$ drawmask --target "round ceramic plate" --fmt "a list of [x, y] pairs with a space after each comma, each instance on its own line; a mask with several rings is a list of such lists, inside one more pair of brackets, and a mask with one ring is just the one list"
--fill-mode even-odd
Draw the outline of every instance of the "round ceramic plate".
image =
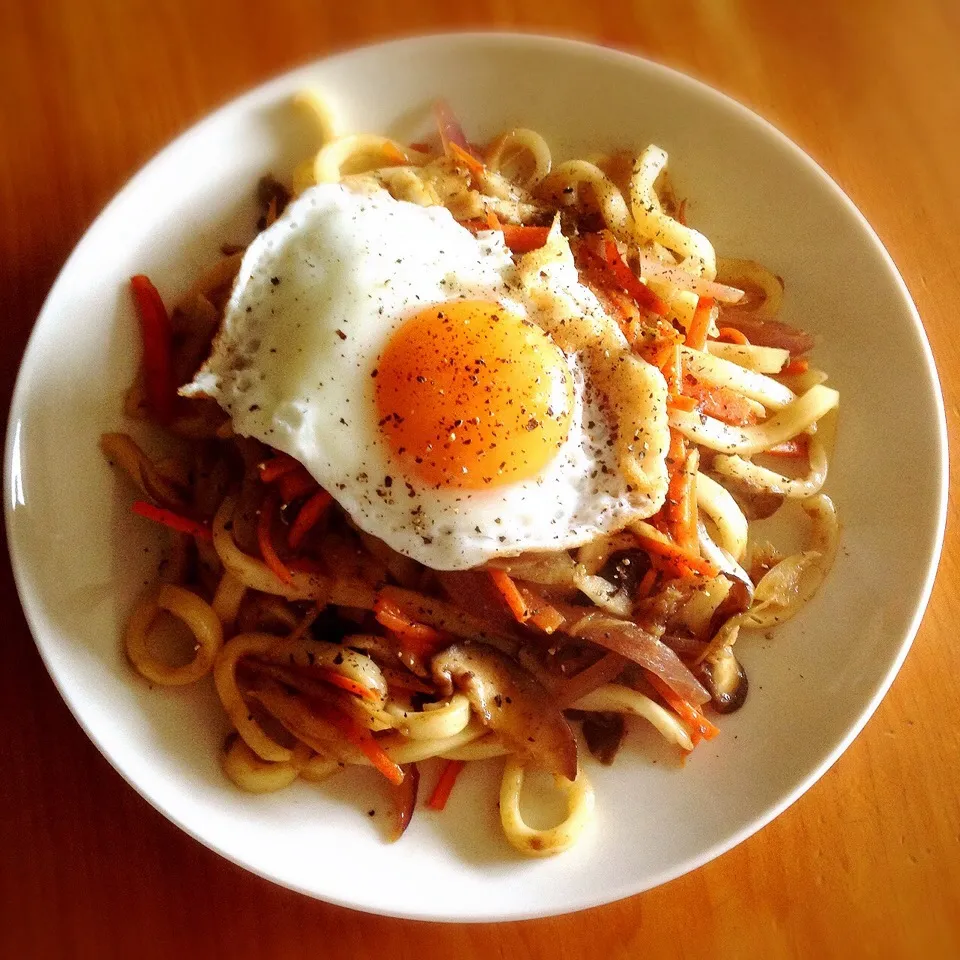
[[[5, 480], [9, 540], [22, 602], [46, 666], [77, 719], [114, 767], [161, 812], [206, 845], [253, 872], [325, 900], [383, 914], [454, 921], [523, 918], [570, 911], [626, 897], [702, 865], [753, 833], [803, 793], [835, 760], [871, 715], [904, 658], [928, 598], [942, 539], [946, 496], [945, 425], [935, 368], [917, 313], [890, 258], [862, 216], [819, 168], [772, 127], [729, 99], [671, 70], [622, 53], [567, 41], [526, 36], [448, 35], [398, 41], [339, 55], [284, 76], [229, 104], [170, 145], [126, 186], [92, 226], [67, 263], [42, 310], [19, 374], [7, 439]], [[536, 127], [562, 156], [657, 143], [669, 151], [674, 182], [689, 202], [689, 216], [723, 254], [757, 257], [786, 279], [785, 317], [818, 334], [817, 358], [843, 396], [839, 438], [828, 484], [843, 521], [842, 545], [834, 570], [815, 601], [772, 639], [743, 639], [737, 648], [751, 679], [751, 695], [742, 711], [722, 719], [722, 736], [698, 749], [686, 764], [639, 722], [613, 768], [590, 765], [597, 796], [596, 823], [576, 849], [550, 860], [521, 861], [501, 836], [496, 807], [497, 761], [468, 768], [442, 815], [419, 810], [408, 833], [393, 846], [383, 840], [384, 803], [374, 776], [363, 771], [265, 796], [244, 795], [226, 781], [217, 763], [226, 726], [211, 688], [152, 690], [132, 673], [120, 653], [120, 632], [137, 590], [155, 573], [161, 534], [129, 513], [130, 494], [106, 465], [96, 445], [100, 432], [121, 427], [121, 401], [139, 353], [127, 278], [146, 272], [172, 302], [227, 241], [245, 243], [253, 236], [255, 183], [267, 170], [284, 179], [316, 144], [309, 124], [289, 103], [291, 93], [311, 83], [328, 93], [343, 130], [387, 132], [405, 141], [427, 132], [431, 101], [445, 95], [475, 141], [514, 125]]]

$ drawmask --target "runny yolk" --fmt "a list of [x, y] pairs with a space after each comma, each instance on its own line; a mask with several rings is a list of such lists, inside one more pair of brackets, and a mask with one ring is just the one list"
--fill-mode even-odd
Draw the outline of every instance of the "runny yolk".
[[568, 433], [574, 405], [573, 383], [569, 368], [561, 351], [538, 326], [503, 309], [499, 304], [482, 301], [455, 301], [426, 308], [401, 325], [379, 360], [374, 380], [381, 429], [409, 472], [436, 486], [480, 490], [536, 476], [557, 453]]

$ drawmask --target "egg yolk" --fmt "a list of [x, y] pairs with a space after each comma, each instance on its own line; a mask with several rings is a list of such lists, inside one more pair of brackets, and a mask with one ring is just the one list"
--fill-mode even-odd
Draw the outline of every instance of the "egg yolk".
[[396, 454], [409, 472], [436, 486], [472, 489], [488, 488], [536, 476], [558, 452], [569, 430], [574, 404], [573, 380], [564, 356], [540, 327], [489, 301], [455, 301], [427, 308], [406, 321], [396, 332], [378, 362], [374, 376], [380, 426]]

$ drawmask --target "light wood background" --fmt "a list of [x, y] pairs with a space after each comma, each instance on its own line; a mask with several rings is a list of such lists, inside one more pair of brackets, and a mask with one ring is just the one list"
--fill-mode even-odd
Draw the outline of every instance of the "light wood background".
[[[26, 629], [4, 555], [0, 592], [0, 758], [0, 956], [14, 958], [333, 958], [646, 957], [960, 957], [960, 709], [957, 625], [959, 552], [954, 506], [937, 587], [916, 643], [896, 683], [863, 734], [821, 782], [773, 824], [719, 860], [660, 889], [590, 912], [542, 921], [473, 927], [431, 925], [370, 917], [314, 902], [243, 873], [176, 830], [120, 780], [73, 722], [41, 665]], [[957, 328], [960, 299], [960, 57], [960, 5], [954, 0], [645, 2], [460, 0], [308, 2], [0, 0], [0, 388], [5, 409], [30, 327], [60, 266], [102, 204], [166, 141], [226, 99], [288, 67], [333, 50], [403, 32], [483, 26], [538, 28], [626, 47], [694, 73], [755, 109], [791, 136], [833, 175], [878, 230], [915, 297], [939, 362], [952, 434], [956, 437], [960, 371]]]

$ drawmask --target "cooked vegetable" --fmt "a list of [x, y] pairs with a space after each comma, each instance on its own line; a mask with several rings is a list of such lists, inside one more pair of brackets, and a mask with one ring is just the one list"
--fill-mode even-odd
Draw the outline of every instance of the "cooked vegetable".
[[143, 349], [143, 370], [147, 402], [150, 410], [156, 420], [163, 425], [173, 418], [176, 387], [173, 377], [172, 346], [172, 329], [170, 319], [159, 293], [149, 279], [142, 274], [131, 278], [131, 288], [139, 316]]
[[486, 644], [465, 642], [453, 645], [433, 658], [431, 669], [438, 686], [447, 696], [458, 688], [465, 694], [486, 725], [508, 741], [517, 753], [570, 780], [575, 779], [577, 768], [577, 747], [573, 734], [549, 693], [534, 676], [505, 654]]

